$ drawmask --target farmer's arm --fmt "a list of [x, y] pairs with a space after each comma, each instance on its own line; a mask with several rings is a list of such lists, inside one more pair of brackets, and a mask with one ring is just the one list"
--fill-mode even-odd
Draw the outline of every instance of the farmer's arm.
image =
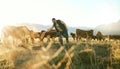
[[49, 28], [48, 31], [52, 30], [54, 27], [54, 25], [51, 25], [53, 26]]

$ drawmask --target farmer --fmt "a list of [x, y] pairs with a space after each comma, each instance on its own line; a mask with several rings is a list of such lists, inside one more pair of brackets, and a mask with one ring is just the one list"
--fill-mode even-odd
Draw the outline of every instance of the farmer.
[[59, 34], [59, 40], [61, 45], [63, 45], [63, 41], [62, 37], [63, 35], [66, 39], [66, 42], [69, 43], [68, 36], [68, 30], [66, 24], [61, 20], [57, 20], [54, 18], [52, 18], [53, 25], [48, 31], [52, 30], [54, 27], [55, 29]]

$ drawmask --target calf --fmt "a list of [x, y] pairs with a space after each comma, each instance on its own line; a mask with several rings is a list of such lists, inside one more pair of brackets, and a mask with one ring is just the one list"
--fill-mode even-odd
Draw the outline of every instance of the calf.
[[75, 33], [70, 33], [70, 34], [75, 41], [76, 36]]

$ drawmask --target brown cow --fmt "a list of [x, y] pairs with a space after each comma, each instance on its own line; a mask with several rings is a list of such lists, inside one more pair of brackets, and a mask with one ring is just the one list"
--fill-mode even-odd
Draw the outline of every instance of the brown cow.
[[116, 39], [120, 40], [120, 35], [109, 35], [109, 39]]
[[49, 40], [46, 41], [48, 42], [50, 41], [50, 37], [51, 38], [59, 37], [59, 33], [54, 30], [47, 31], [43, 30], [41, 32], [41, 39], [42, 41], [45, 37]]
[[74, 34], [76, 33], [70, 33], [70, 34], [75, 41], [75, 39], [76, 35]]
[[103, 39], [103, 35], [99, 30], [96, 35], [96, 39], [98, 40], [102, 40]]
[[76, 39], [78, 42], [78, 39], [83, 38], [88, 38], [86, 39], [90, 38], [93, 38], [93, 30], [88, 30], [76, 29]]
[[34, 32], [32, 29], [30, 32], [30, 38], [32, 42], [33, 43], [34, 43], [34, 39], [38, 38], [39, 40], [40, 38], [40, 32]]
[[23, 44], [24, 43], [26, 42], [26, 38], [30, 37], [31, 32], [30, 31], [26, 26], [6, 26], [2, 29], [3, 35], [3, 39], [7, 39], [9, 36], [13, 38], [14, 39], [20, 40]]

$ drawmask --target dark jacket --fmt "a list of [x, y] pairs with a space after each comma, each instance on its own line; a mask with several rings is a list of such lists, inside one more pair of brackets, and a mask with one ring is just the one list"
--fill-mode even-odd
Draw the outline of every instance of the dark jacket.
[[56, 20], [56, 24], [55, 22], [53, 26], [55, 27], [55, 28], [57, 32], [67, 32], [68, 30], [64, 22], [60, 20]]

